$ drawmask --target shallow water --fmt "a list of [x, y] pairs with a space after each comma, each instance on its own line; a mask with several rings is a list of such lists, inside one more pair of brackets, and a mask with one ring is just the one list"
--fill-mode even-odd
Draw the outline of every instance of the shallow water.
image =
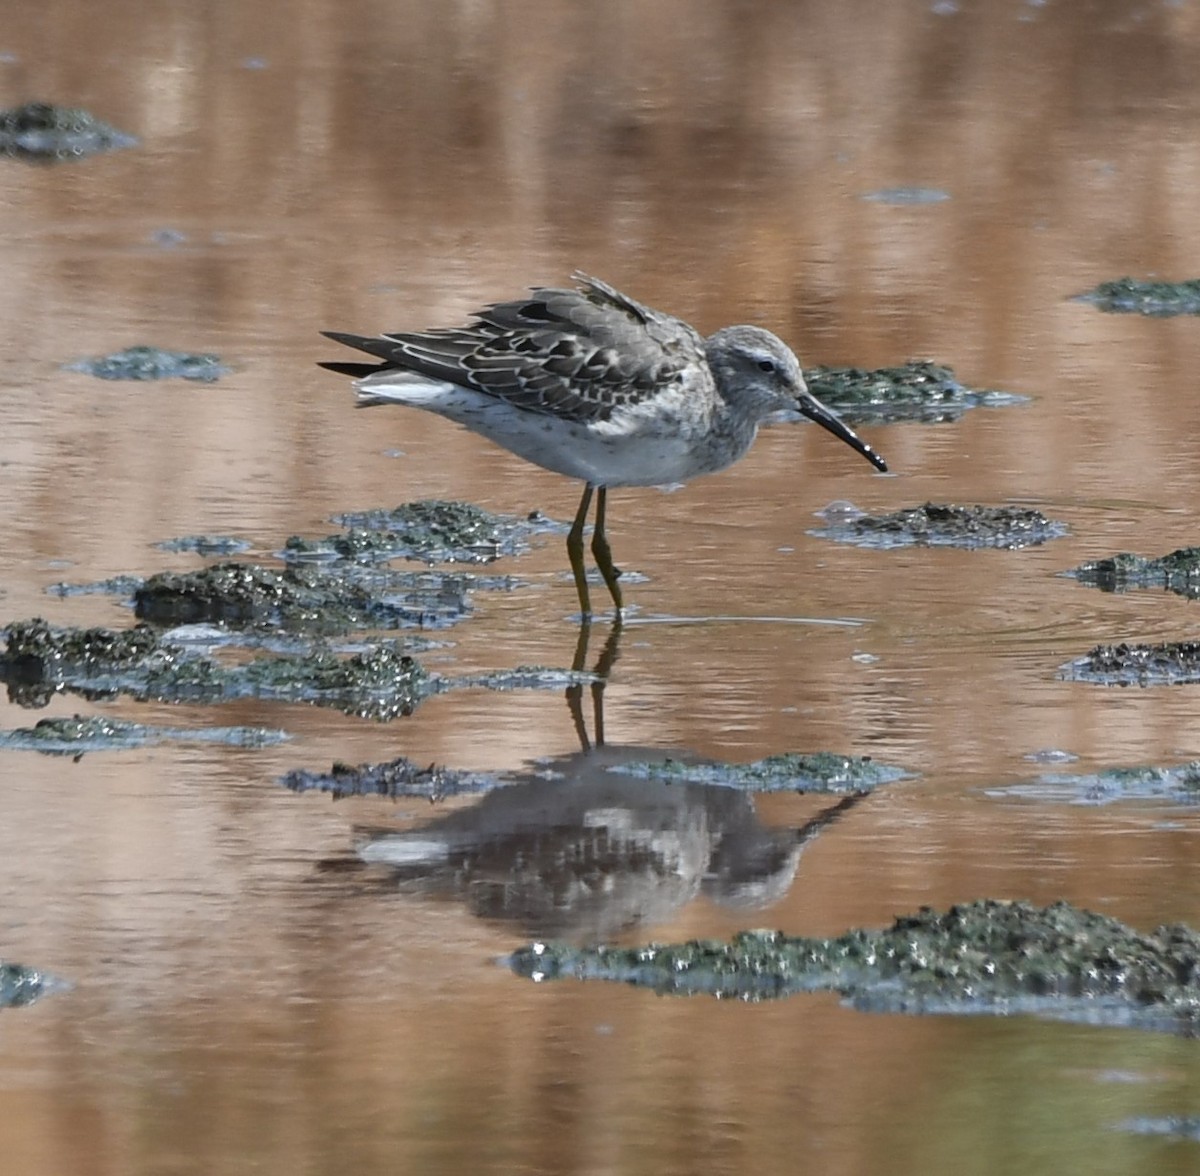
[[[235, 534], [264, 558], [291, 534], [326, 535], [330, 514], [432, 496], [569, 519], [579, 489], [419, 413], [351, 412], [349, 389], [313, 364], [335, 356], [316, 331], [422, 328], [581, 267], [706, 329], [748, 319], [780, 332], [808, 363], [876, 366], [929, 356], [974, 385], [1026, 394], [1028, 405], [970, 411], [957, 423], [863, 427], [894, 473], [885, 478], [817, 428], [773, 428], [735, 469], [675, 492], [614, 491], [608, 525], [633, 608], [603, 700], [606, 743], [747, 761], [787, 750], [869, 754], [919, 774], [868, 797], [808, 845], [786, 884], [724, 903], [704, 888], [704, 824], [673, 825], [691, 870], [655, 888], [609, 879], [614, 904], [589, 924], [626, 941], [724, 935], [750, 925], [820, 936], [977, 896], [1069, 900], [1143, 926], [1200, 921], [1197, 810], [1172, 802], [1085, 807], [995, 794], [1045, 771], [1029, 754], [1060, 748], [1083, 770], [1200, 758], [1199, 688], [1107, 689], [1057, 679], [1057, 667], [1101, 641], [1195, 639], [1197, 604], [1163, 592], [1102, 595], [1058, 573], [1122, 549], [1153, 556], [1197, 542], [1200, 320], [1107, 315], [1068, 297], [1121, 274], [1191, 279], [1200, 253], [1199, 4], [627, 4], [159, 5], [107, 2], [83, 7], [54, 2], [5, 34], [0, 74], [6, 105], [34, 97], [83, 107], [142, 140], [139, 148], [48, 168], [0, 160], [5, 341], [0, 347], [2, 617], [124, 626], [130, 615], [109, 597], [47, 597], [47, 584], [200, 565], [152, 546], [178, 534]], [[466, 806], [292, 795], [276, 783], [287, 769], [393, 758], [503, 771], [580, 750], [561, 693], [470, 691], [427, 699], [413, 716], [380, 726], [319, 709], [247, 702], [212, 708], [55, 700], [44, 713], [0, 704], [2, 728], [89, 709], [163, 726], [283, 726], [292, 742], [256, 750], [182, 744], [71, 759], [0, 751], [0, 958], [50, 969], [75, 988], [0, 1016], [0, 1167], [30, 1173], [795, 1171], [918, 1173], [1192, 1171], [1196, 1145], [1114, 1130], [1131, 1116], [1200, 1113], [1200, 1046], [1171, 1037], [1016, 1020], [917, 1019], [852, 1012], [823, 995], [758, 1006], [517, 980], [495, 961], [539, 930], [485, 902], [504, 871], [472, 887], [401, 885], [381, 868], [353, 868], [364, 829], [413, 829]], [[513, 593], [484, 593], [432, 664], [455, 674], [572, 659], [576, 605], [560, 539], [551, 535], [532, 554], [494, 566], [526, 581]], [[877, 513], [931, 501], [1031, 505], [1070, 526], [1070, 536], [1027, 550], [857, 549], [810, 536], [819, 509], [840, 498]], [[216, 384], [102, 382], [60, 365], [140, 343], [218, 355], [234, 370]], [[828, 799], [768, 795], [753, 806], [767, 828], [801, 828]], [[946, 192], [946, 201], [867, 198], [899, 188]]]

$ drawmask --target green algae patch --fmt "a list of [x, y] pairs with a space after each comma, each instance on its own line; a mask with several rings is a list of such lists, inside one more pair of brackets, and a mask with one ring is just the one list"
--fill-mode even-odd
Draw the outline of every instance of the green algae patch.
[[839, 794], [865, 792], [905, 777], [908, 773], [897, 767], [880, 764], [868, 757], [843, 756], [835, 753], [789, 754], [771, 756], [745, 764], [693, 762], [669, 758], [658, 761], [631, 761], [612, 766], [609, 771], [651, 780], [683, 782], [755, 792], [786, 792]]
[[837, 517], [828, 517], [826, 526], [809, 532], [814, 535], [861, 546], [888, 549], [911, 546], [944, 546], [968, 549], [990, 548], [1015, 549], [1038, 545], [1069, 533], [1066, 525], [1048, 518], [1036, 509], [1011, 506], [957, 505], [926, 502], [922, 505], [875, 516], [845, 511]]
[[438, 628], [455, 623], [471, 611], [463, 580], [437, 579], [427, 586], [417, 578], [391, 574], [369, 576], [347, 568], [335, 573], [319, 567], [296, 566], [277, 571], [254, 564], [226, 561], [192, 572], [163, 572], [149, 578], [134, 592], [135, 611], [140, 619], [160, 625], [216, 623], [239, 628], [276, 629], [299, 634], [330, 636], [363, 629]]
[[1092, 773], [1047, 773], [1030, 782], [988, 789], [986, 794], [995, 798], [1028, 800], [1046, 803], [1097, 805], [1134, 801], [1166, 801], [1190, 804], [1200, 803], [1200, 759], [1172, 767], [1146, 765], [1111, 768]]
[[443, 688], [443, 680], [431, 675], [396, 642], [379, 642], [347, 658], [322, 647], [304, 654], [259, 657], [242, 664], [226, 666], [164, 639], [148, 624], [125, 631], [58, 628], [38, 619], [11, 624], [5, 631], [7, 648], [0, 662], [0, 676], [8, 685], [10, 699], [24, 706], [44, 706], [56, 692], [67, 690], [93, 700], [125, 694], [141, 700], [212, 702], [250, 697], [331, 706], [350, 714], [382, 720], [411, 713], [423, 698]]
[[429, 673], [411, 653], [406, 642], [389, 640], [371, 642], [350, 655], [319, 643], [300, 652], [275, 653], [228, 665], [193, 650], [186, 642], [143, 623], [130, 630], [59, 628], [37, 618], [13, 623], [2, 632], [8, 645], [0, 659], [0, 679], [7, 683], [10, 700], [27, 707], [45, 706], [55, 694], [66, 690], [93, 701], [125, 694], [139, 700], [215, 702], [248, 698], [329, 706], [358, 717], [384, 721], [411, 714], [425, 697], [455, 688], [480, 687], [492, 689], [549, 688], [593, 680], [592, 675], [529, 666], [485, 675], [451, 678]]
[[473, 504], [459, 501], [419, 500], [391, 508], [335, 515], [333, 522], [347, 529], [347, 533], [313, 541], [289, 537], [283, 554], [290, 559], [311, 559], [332, 556], [345, 559], [379, 558], [404, 558], [432, 563], [487, 563], [505, 555], [516, 555], [528, 549], [530, 539], [534, 534], [561, 530], [560, 525], [535, 512], [525, 518], [491, 513]]
[[1156, 317], [1165, 317], [1186, 314], [1200, 314], [1200, 278], [1176, 282], [1142, 281], [1129, 277], [1121, 278], [1101, 283], [1091, 290], [1075, 296], [1075, 300], [1092, 304], [1101, 310], [1112, 313], [1134, 313]]
[[1200, 547], [1178, 548], [1164, 556], [1151, 558], [1129, 553], [1119, 553], [1112, 557], [1083, 563], [1065, 574], [1085, 585], [1098, 588], [1103, 591], [1118, 593], [1133, 589], [1163, 589], [1191, 599], [1200, 598]]
[[151, 625], [139, 625], [130, 630], [86, 629], [53, 626], [40, 618], [12, 623], [3, 630], [7, 648], [0, 658], [0, 677], [7, 685], [10, 700], [24, 707], [44, 707], [55, 694], [67, 690], [93, 700], [121, 694], [170, 701], [189, 699], [218, 699], [228, 696], [228, 673], [219, 664], [165, 640]]
[[1136, 644], [1126, 643], [1097, 645], [1086, 654], [1060, 667], [1059, 676], [1065, 679], [1105, 685], [1174, 685], [1200, 682], [1200, 641], [1187, 641], [1156, 644]]
[[30, 1005], [43, 996], [70, 989], [69, 983], [48, 973], [28, 966], [0, 961], [0, 1009], [21, 1007]]
[[305, 585], [282, 573], [247, 563], [223, 562], [194, 572], [162, 572], [149, 578], [134, 592], [134, 606], [139, 619], [161, 625], [207, 622], [242, 626], [274, 624], [286, 628], [282, 618], [291, 613], [299, 613], [301, 621], [319, 613], [321, 600], [311, 600]]
[[99, 627], [83, 629], [55, 627], [39, 617], [9, 624], [3, 631], [7, 645], [2, 664], [9, 681], [14, 678], [49, 682], [64, 681], [71, 676], [90, 678], [134, 668], [143, 669], [151, 665], [173, 662], [180, 657], [180, 651], [161, 642], [156, 631], [148, 625], [139, 625], [129, 630], [115, 630]]
[[343, 564], [336, 566], [291, 566], [278, 571], [249, 563], [227, 561], [189, 572], [163, 572], [150, 577], [120, 575], [86, 584], [59, 583], [49, 586], [46, 592], [63, 597], [94, 594], [112, 594], [132, 599], [140, 619], [162, 626], [210, 624], [261, 637], [276, 633], [310, 638], [335, 636], [363, 630], [440, 629], [454, 624], [471, 614], [470, 590], [512, 586], [506, 578], [429, 571], [401, 572]]
[[973, 390], [959, 382], [951, 368], [928, 361], [912, 361], [901, 366], [867, 370], [851, 367], [815, 366], [804, 370], [805, 381], [814, 395], [846, 418], [858, 424], [876, 424], [912, 420], [931, 422], [956, 420], [972, 407], [1000, 407], [1024, 402], [1029, 398], [992, 390]]
[[135, 346], [104, 356], [80, 359], [64, 366], [64, 370], [81, 372], [105, 380], [148, 381], [175, 378], [196, 382], [212, 383], [228, 373], [229, 369], [223, 366], [218, 356], [171, 351], [149, 346]]
[[[226, 558], [195, 571], [165, 571], [149, 577], [119, 576], [89, 584], [56, 583], [47, 590], [61, 596], [106, 593], [132, 597], [138, 619], [162, 626], [213, 624], [260, 634], [280, 632], [309, 637], [330, 637], [364, 630], [437, 629], [456, 624], [472, 613], [472, 590], [511, 590], [519, 582], [510, 576], [481, 575], [461, 570], [391, 570], [378, 565], [398, 557], [425, 562], [481, 563], [524, 549], [529, 535], [559, 526], [538, 515], [524, 520], [494, 515], [464, 503], [424, 502], [378, 513], [378, 520], [394, 520], [400, 531], [355, 524], [342, 533], [315, 540], [290, 537], [282, 554], [285, 566], [277, 569]], [[248, 549], [246, 541], [224, 536], [187, 536], [158, 545], [167, 550], [222, 557]]]
[[1181, 924], [1142, 934], [1116, 920], [1060, 902], [1041, 908], [1026, 902], [979, 900], [938, 912], [925, 907], [881, 930], [854, 930], [835, 938], [791, 937], [776, 931], [747, 931], [726, 941], [695, 941], [628, 948], [603, 946], [583, 949], [538, 942], [519, 949], [507, 961], [516, 974], [538, 981], [566, 978], [616, 980], [672, 995], [707, 994], [724, 998], [762, 1000], [815, 991], [837, 991], [854, 1007], [871, 1011], [922, 1014], [994, 1015], [1031, 1014], [1053, 1019], [1191, 1033], [1200, 1025], [1200, 935]]
[[448, 797], [490, 791], [501, 783], [499, 778], [490, 774], [461, 771], [435, 765], [418, 765], [403, 756], [385, 763], [375, 764], [365, 763], [354, 766], [335, 761], [328, 773], [321, 773], [298, 769], [286, 773], [279, 782], [294, 792], [318, 791], [330, 794], [335, 800], [357, 795], [394, 799], [409, 797], [438, 801]]
[[420, 663], [394, 642], [384, 642], [347, 658], [323, 650], [308, 654], [257, 659], [233, 672], [247, 693], [257, 697], [281, 701], [295, 700], [330, 706], [357, 717], [385, 721], [412, 713], [421, 700], [443, 688], [441, 680], [429, 674]]
[[76, 756], [86, 752], [138, 748], [170, 742], [201, 742], [248, 748], [264, 747], [277, 744], [290, 738], [284, 731], [253, 727], [218, 727], [197, 729], [151, 726], [107, 717], [74, 715], [76, 716], [40, 720], [34, 727], [0, 731], [0, 749], [37, 751], [42, 753]]
[[0, 112], [0, 155], [41, 162], [56, 162], [83, 157], [136, 145], [136, 139], [99, 120], [84, 109], [68, 108], [40, 102], [31, 102]]

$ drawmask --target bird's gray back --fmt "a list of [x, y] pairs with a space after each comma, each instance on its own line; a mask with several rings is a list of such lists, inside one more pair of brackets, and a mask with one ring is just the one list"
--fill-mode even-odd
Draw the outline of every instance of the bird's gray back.
[[620, 408], [633, 406], [681, 385], [686, 374], [689, 387], [710, 383], [703, 341], [695, 330], [679, 319], [645, 306], [598, 280], [577, 272], [578, 289], [534, 288], [528, 298], [492, 304], [475, 313], [474, 321], [464, 327], [383, 335], [371, 341], [370, 352], [390, 365], [490, 394], [527, 411], [585, 422], [608, 420]]

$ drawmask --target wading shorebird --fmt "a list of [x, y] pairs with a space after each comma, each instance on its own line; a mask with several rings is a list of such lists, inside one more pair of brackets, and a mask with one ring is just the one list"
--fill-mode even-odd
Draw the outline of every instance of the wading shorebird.
[[728, 326], [705, 338], [684, 321], [641, 304], [598, 279], [576, 272], [577, 289], [534, 288], [528, 297], [486, 306], [465, 326], [369, 337], [329, 331], [322, 334], [373, 356], [378, 363], [330, 362], [319, 366], [354, 377], [359, 407], [396, 403], [424, 409], [450, 419], [540, 467], [585, 482], [584, 490], [566, 544], [585, 623], [593, 615], [584, 566], [584, 531], [593, 495], [597, 498], [591, 549], [620, 619], [624, 603], [605, 527], [607, 489], [677, 483], [728, 468], [746, 453], [763, 423], [807, 417], [836, 435], [883, 472], [887, 463], [833, 412], [809, 392], [794, 353], [766, 329], [746, 325]]

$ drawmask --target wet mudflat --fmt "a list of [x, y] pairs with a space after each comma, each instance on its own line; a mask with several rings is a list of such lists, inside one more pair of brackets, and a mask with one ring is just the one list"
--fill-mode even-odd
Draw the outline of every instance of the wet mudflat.
[[[1170, 668], [1195, 650], [1200, 321], [1190, 309], [1200, 240], [1195, 184], [1200, 27], [1194, 5], [893, 5], [882, 20], [839, 6], [492, 9], [144, 6], [108, 0], [98, 10], [58, 5], [2, 45], [6, 342], [0, 351], [1, 622], [26, 643], [0, 709], [0, 996], [0, 1168], [33, 1173], [741, 1171], [1184, 1172], [1196, 1167], [1200, 1085], [1198, 1042], [1145, 1016], [933, 1016], [927, 945], [953, 911], [984, 911], [1005, 937], [987, 948], [1022, 983], [1021, 946], [1065, 933], [1065, 914], [1116, 938], [1111, 957], [1084, 954], [1068, 985], [1084, 998], [1143, 966], [1185, 1005], [1190, 937], [1156, 928], [1200, 928], [1199, 683]], [[318, 330], [420, 330], [536, 283], [561, 283], [578, 267], [709, 330], [747, 320], [779, 332], [893, 471], [882, 478], [817, 428], [772, 427], [734, 470], [676, 491], [614, 491], [607, 521], [632, 608], [619, 633], [601, 618], [583, 644], [558, 520], [571, 519], [579, 489], [422, 414], [353, 408]], [[747, 943], [743, 936], [890, 945], [921, 998], [856, 997], [845, 985], [771, 1001], [676, 1000], [623, 984], [527, 982], [502, 964], [525, 943], [637, 951], [649, 943]], [[469, 534], [422, 557], [398, 504], [447, 502]], [[318, 705], [297, 686], [354, 666], [380, 671], [347, 706]], [[96, 678], [99, 649], [145, 654], [137, 681]], [[860, 518], [883, 520], [884, 541], [865, 545], [818, 532]], [[75, 662], [49, 651], [61, 633], [94, 635]], [[192, 689], [161, 690], [165, 664], [191, 666]], [[1100, 677], [1065, 672], [1097, 650]]]

